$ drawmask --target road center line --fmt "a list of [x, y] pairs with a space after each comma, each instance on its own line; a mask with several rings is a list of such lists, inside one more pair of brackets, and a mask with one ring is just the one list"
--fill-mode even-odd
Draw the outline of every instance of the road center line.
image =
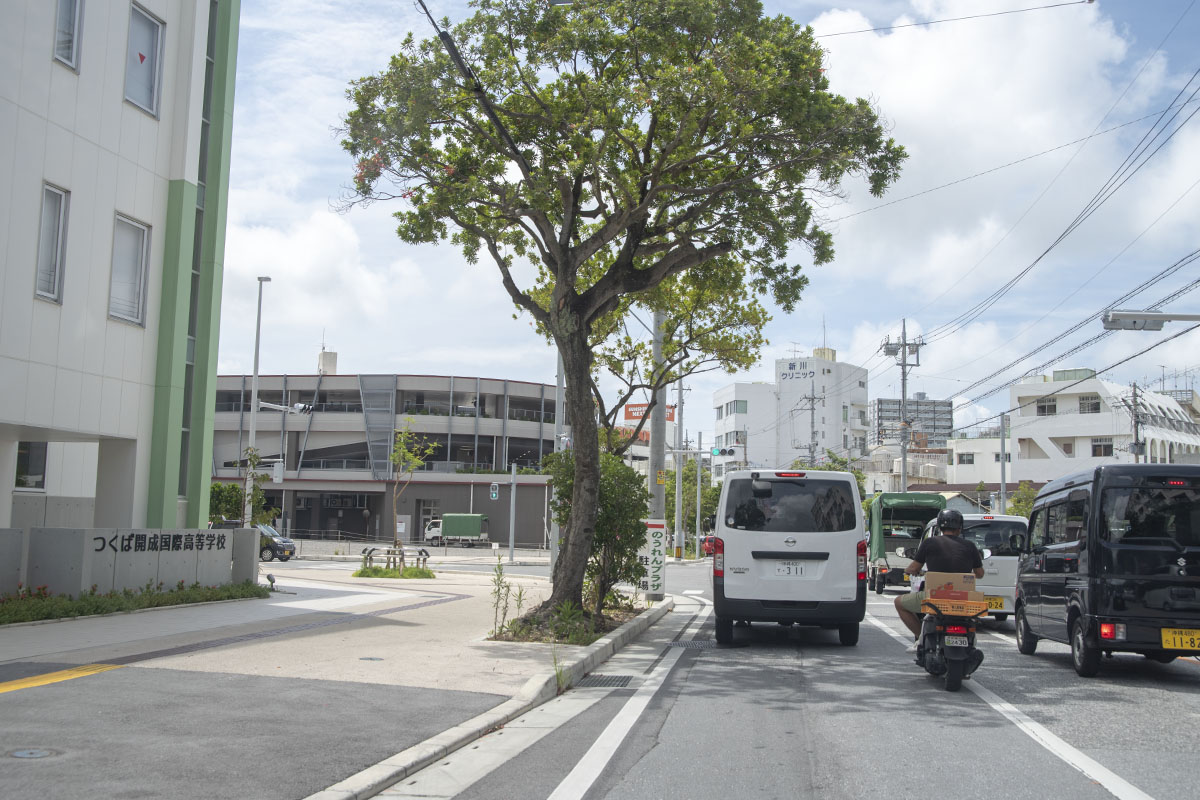
[[[1054, 755], [1100, 785], [1119, 800], [1153, 800], [1152, 796], [1144, 792], [1072, 746], [1029, 717], [1014, 706], [972, 679], [962, 685], [1015, 725], [1023, 732]], [[867, 620], [893, 638], [907, 646], [911, 641], [868, 613]]]
[[56, 683], [121, 668], [123, 665], [111, 664], [89, 664], [76, 667], [0, 683], [0, 693], [4, 693]]
[[[549, 797], [548, 800], [580, 800], [592, 786], [635, 724], [684, 652], [686, 648], [670, 647], [661, 662], [645, 680], [641, 686], [625, 704], [585, 754]], [[694, 620], [688, 624], [698, 631], [708, 617], [710, 606], [705, 602]]]

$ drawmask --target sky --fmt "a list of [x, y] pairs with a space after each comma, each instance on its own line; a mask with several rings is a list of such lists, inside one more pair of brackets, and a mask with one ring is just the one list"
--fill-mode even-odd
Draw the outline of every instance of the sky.
[[[825, 66], [832, 92], [871, 100], [909, 156], [900, 179], [879, 199], [853, 179], [819, 209], [834, 236], [835, 260], [818, 268], [796, 247], [811, 283], [792, 314], [774, 307], [760, 363], [739, 374], [708, 373], [687, 379], [683, 427], [712, 441], [712, 392], [735, 381], [772, 381], [774, 361], [828, 345], [844, 361], [869, 368], [869, 397], [899, 397], [901, 369], [879, 351], [886, 337], [925, 335], [920, 365], [909, 372], [909, 391], [956, 401], [956, 424], [966, 426], [1008, 409], [1008, 390], [989, 392], [1102, 333], [1098, 320], [1022, 359], [1200, 248], [1200, 119], [1187, 120], [1199, 108], [1200, 64], [1200, 11], [1195, 0], [1103, 0], [1057, 4], [1048, 0], [880, 0], [836, 4], [814, 0], [764, 0], [764, 9], [812, 26], [826, 52]], [[453, 245], [411, 246], [398, 239], [388, 202], [339, 212], [355, 168], [336, 133], [350, 105], [344, 94], [351, 80], [381, 71], [408, 32], [429, 39], [433, 28], [409, 0], [242, 0], [218, 373], [252, 372], [257, 275], [273, 278], [264, 288], [260, 368], [262, 374], [313, 374], [321, 347], [338, 353], [338, 372], [459, 375], [554, 383], [555, 353], [515, 309], [490, 263], [469, 264]], [[1200, 380], [1200, 329], [1135, 355], [1193, 323], [1173, 322], [1159, 332], [1117, 332], [1038, 372], [1089, 366], [1116, 383], [1193, 389]], [[1117, 306], [1142, 310], [1200, 278], [1200, 262], [1194, 260]], [[425, 0], [435, 17], [460, 22], [472, 12], [462, 0]], [[1199, 290], [1161, 307], [1181, 314], [1200, 312]]]

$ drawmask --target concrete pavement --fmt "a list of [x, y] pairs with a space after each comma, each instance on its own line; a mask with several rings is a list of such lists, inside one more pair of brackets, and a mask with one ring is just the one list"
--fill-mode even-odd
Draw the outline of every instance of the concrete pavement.
[[[560, 679], [573, 683], [671, 609], [665, 602], [589, 648], [486, 641], [496, 621], [490, 574], [440, 572], [434, 580], [402, 582], [351, 578], [348, 569], [271, 563], [259, 570], [274, 574], [281, 591], [268, 598], [0, 628], [0, 711], [6, 723], [0, 734], [0, 782], [7, 798], [44, 797], [49, 784], [57, 797], [171, 794], [176, 797], [314, 797], [324, 799], [368, 797], [557, 694]], [[206, 783], [171, 782], [178, 747], [187, 747], [201, 763], [221, 762], [226, 767]], [[509, 576], [510, 583], [526, 591], [525, 609], [548, 596], [549, 585], [542, 579]], [[226, 747], [230, 729], [255, 729], [255, 747]], [[162, 715], [184, 716], [191, 732], [163, 728]], [[133, 748], [145, 768], [133, 773], [118, 766]], [[11, 753], [47, 750], [44, 759], [12, 758]], [[279, 752], [271, 764], [264, 764], [263, 752]], [[184, 705], [177, 686], [189, 686]], [[91, 673], [92, 664], [116, 667]], [[273, 726], [255, 726], [265, 716]]]

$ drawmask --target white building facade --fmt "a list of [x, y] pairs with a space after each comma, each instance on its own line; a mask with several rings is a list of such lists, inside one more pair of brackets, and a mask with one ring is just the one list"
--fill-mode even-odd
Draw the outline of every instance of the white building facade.
[[0, 527], [200, 527], [207, 519], [211, 464], [212, 407], [218, 340], [239, 11], [239, 0], [58, 0], [6, 0], [0, 8], [0, 267]]
[[[1090, 370], [1061, 370], [1049, 377], [1039, 376], [1010, 388], [1010, 407], [1021, 407], [1010, 414], [1009, 444], [1013, 451], [1012, 481], [1046, 482], [1074, 472], [1110, 463], [1200, 463], [1200, 427], [1172, 396], [1138, 389], [1135, 398], [1133, 389], [1096, 378]], [[1134, 413], [1138, 419], [1138, 440], [1144, 444], [1144, 454], [1134, 453]]]
[[713, 396], [716, 441], [710, 444], [714, 447], [733, 450], [733, 455], [714, 456], [714, 480], [719, 479], [724, 471], [741, 466], [774, 467], [788, 466], [798, 459], [824, 461], [828, 450], [843, 458], [856, 459], [866, 454], [868, 430], [867, 369], [838, 361], [832, 348], [816, 348], [811, 356], [776, 359], [774, 367], [775, 382], [736, 383], [719, 389]]

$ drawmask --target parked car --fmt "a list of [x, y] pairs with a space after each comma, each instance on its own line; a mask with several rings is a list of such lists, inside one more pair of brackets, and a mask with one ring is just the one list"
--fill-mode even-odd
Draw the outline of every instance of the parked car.
[[288, 561], [296, 552], [296, 546], [293, 540], [282, 535], [271, 526], [263, 523], [256, 526], [260, 532], [260, 560], [269, 562], [276, 558], [283, 562]]
[[703, 537], [701, 543], [701, 551], [704, 556], [711, 556], [714, 552], [714, 548], [715, 536], [709, 535]]
[[845, 471], [760, 471], [736, 470], [728, 473], [723, 483], [716, 520], [712, 574], [716, 640], [723, 644], [731, 642], [733, 621], [794, 624], [836, 628], [842, 645], [856, 645], [866, 608], [867, 578], [867, 542], [863, 539], [864, 519], [855, 476]]
[[1200, 465], [1150, 463], [1107, 465], [1061, 478], [1044, 485], [1034, 502], [1019, 564], [1016, 592], [1016, 630], [1018, 650], [1032, 656], [1041, 638], [1070, 645], [1075, 672], [1089, 678], [1099, 671], [1102, 653], [1133, 652], [1162, 664], [1181, 656], [1200, 656]]

